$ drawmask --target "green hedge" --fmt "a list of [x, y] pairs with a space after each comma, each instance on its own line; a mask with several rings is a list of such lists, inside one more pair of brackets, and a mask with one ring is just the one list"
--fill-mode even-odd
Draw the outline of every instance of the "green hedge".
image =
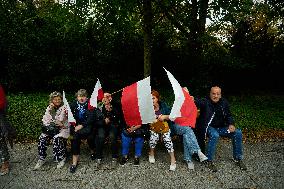
[[[236, 121], [236, 125], [241, 128], [245, 129], [248, 131], [261, 131], [272, 128], [284, 130], [284, 96], [229, 96], [228, 99], [231, 105], [231, 109]], [[40, 127], [42, 123], [42, 117], [48, 104], [49, 97], [48, 94], [39, 93], [29, 94], [21, 94], [12, 94], [8, 96], [9, 103], [8, 116], [10, 121], [16, 128], [18, 132], [18, 140], [22, 141], [25, 140], [34, 140], [38, 138], [41, 131]], [[167, 96], [169, 97], [163, 99], [171, 104], [173, 100], [172, 96]], [[70, 98], [67, 98], [68, 102], [73, 101], [72, 96], [67, 96]]]

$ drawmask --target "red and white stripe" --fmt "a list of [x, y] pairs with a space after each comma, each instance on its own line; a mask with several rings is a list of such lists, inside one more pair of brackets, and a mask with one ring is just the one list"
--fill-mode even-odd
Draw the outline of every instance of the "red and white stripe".
[[65, 92], [63, 90], [63, 101], [65, 108], [65, 109], [67, 112], [68, 121], [71, 125], [75, 126], [76, 125], [76, 121], [71, 110], [68, 102], [65, 96]]
[[103, 98], [103, 92], [101, 84], [99, 80], [100, 79], [98, 79], [92, 94], [90, 100], [89, 99], [88, 109], [93, 109], [97, 107], [98, 101], [101, 101]]
[[132, 126], [144, 124], [151, 123], [155, 120], [155, 115], [152, 98], [151, 91], [150, 81], [150, 77], [148, 77], [124, 88], [122, 94], [121, 102], [122, 104], [122, 108], [124, 116], [126, 123], [128, 126]]
[[194, 128], [195, 126], [197, 114], [197, 108], [193, 100], [188, 92], [182, 88], [178, 82], [170, 72], [165, 69], [165, 70], [172, 85], [174, 91], [175, 97], [175, 99], [169, 118], [177, 124], [183, 126], [189, 126]]

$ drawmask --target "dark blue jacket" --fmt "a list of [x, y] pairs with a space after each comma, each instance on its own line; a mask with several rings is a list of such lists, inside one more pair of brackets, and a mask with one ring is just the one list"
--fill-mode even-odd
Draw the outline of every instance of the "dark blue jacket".
[[[204, 151], [205, 153], [205, 146], [206, 130], [207, 126], [210, 126], [210, 120], [211, 120], [214, 113], [214, 104], [212, 100], [208, 97], [206, 98], [199, 99], [197, 98], [195, 99], [195, 103], [197, 107], [200, 111], [200, 114], [197, 120], [196, 125], [195, 132], [198, 142], [199, 145], [203, 153]], [[231, 113], [230, 110], [228, 101], [224, 98], [221, 98], [217, 104], [221, 108], [224, 119], [225, 126], [234, 125], [234, 121]]]

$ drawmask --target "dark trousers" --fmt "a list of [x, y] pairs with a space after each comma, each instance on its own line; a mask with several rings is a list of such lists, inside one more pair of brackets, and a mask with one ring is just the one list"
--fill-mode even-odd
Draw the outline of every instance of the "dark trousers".
[[80, 155], [80, 150], [81, 140], [86, 139], [87, 139], [87, 142], [89, 146], [89, 148], [93, 150], [95, 146], [94, 143], [94, 139], [92, 135], [94, 133], [86, 133], [74, 132], [73, 137], [73, 139], [71, 141], [71, 151], [72, 155]]
[[110, 125], [106, 127], [106, 136], [109, 136], [110, 144], [111, 144], [111, 148], [112, 158], [118, 158], [118, 148], [119, 148], [117, 140], [118, 140], [119, 132], [119, 128], [115, 125], [110, 124]]

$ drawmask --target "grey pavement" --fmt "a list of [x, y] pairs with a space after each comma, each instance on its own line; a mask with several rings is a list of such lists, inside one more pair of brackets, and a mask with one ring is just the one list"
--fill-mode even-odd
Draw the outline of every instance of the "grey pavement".
[[16, 144], [14, 149], [10, 150], [11, 158], [11, 172], [5, 176], [0, 176], [0, 189], [17, 188], [29, 188], [33, 189], [42, 188], [93, 188], [97, 189], [114, 188], [121, 188], [125, 189], [132, 188], [152, 188], [156, 189], [163, 188], [264, 188], [275, 188], [284, 189], [284, 141], [282, 140], [275, 142], [260, 142], [256, 143], [248, 142], [244, 143], [244, 148], [245, 162], [248, 168], [248, 171], [241, 171], [234, 163], [232, 159], [232, 147], [230, 142], [226, 140], [219, 141], [216, 156], [216, 165], [219, 172], [213, 173], [204, 165], [198, 162], [194, 162], [195, 166], [195, 171], [189, 171], [183, 159], [182, 146], [179, 140], [174, 141], [177, 163], [177, 168], [175, 172], [168, 171], [169, 167], [169, 156], [161, 142], [156, 148], [156, 163], [151, 165], [148, 161], [147, 150], [148, 144], [145, 145], [139, 168], [133, 166], [133, 159], [123, 167], [119, 165], [114, 169], [110, 169], [111, 158], [109, 152], [109, 146], [107, 146], [105, 156], [102, 167], [96, 171], [94, 167], [94, 162], [90, 160], [89, 152], [86, 144], [82, 145], [81, 160], [77, 170], [75, 174], [69, 173], [70, 158], [62, 169], [56, 169], [56, 163], [52, 161], [51, 146], [49, 146], [47, 161], [45, 165], [38, 171], [31, 171], [37, 160], [37, 144]]

